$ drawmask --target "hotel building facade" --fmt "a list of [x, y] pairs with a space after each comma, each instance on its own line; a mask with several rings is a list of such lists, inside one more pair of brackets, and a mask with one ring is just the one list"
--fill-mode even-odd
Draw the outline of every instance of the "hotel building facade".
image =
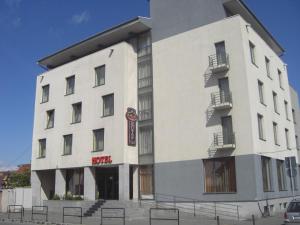
[[[300, 195], [300, 183], [299, 168], [295, 169], [298, 174], [292, 179], [288, 176], [284, 161], [285, 157], [295, 156], [298, 164], [299, 155], [300, 117], [298, 96], [289, 84], [286, 64], [280, 58], [284, 50], [249, 9], [241, 0], [182, 0], [150, 0], [151, 18], [139, 17], [102, 32], [38, 61], [47, 71], [37, 76], [34, 125], [32, 148], [32, 174], [33, 204], [41, 205], [43, 201], [51, 199], [56, 195], [62, 197], [67, 194], [82, 196], [85, 200], [108, 199], [157, 199], [159, 195], [166, 194], [210, 202], [215, 201], [242, 204], [261, 202], [262, 206], [269, 203], [275, 209], [283, 207], [293, 195]], [[292, 182], [296, 188], [292, 192]]]

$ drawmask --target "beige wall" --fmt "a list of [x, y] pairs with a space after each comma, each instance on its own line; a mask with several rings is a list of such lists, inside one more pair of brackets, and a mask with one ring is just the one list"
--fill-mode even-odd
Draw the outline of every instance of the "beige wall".
[[[32, 170], [37, 170], [86, 166], [91, 166], [91, 159], [93, 156], [112, 155], [113, 164], [128, 163], [137, 163], [137, 147], [127, 147], [127, 125], [125, 117], [127, 107], [132, 107], [137, 108], [137, 87], [136, 55], [131, 46], [124, 42], [71, 62], [67, 64], [44, 73], [37, 77], [34, 128], [32, 150]], [[98, 153], [92, 153], [93, 147], [93, 135], [92, 130], [100, 128], [105, 128], [105, 151]], [[114, 116], [102, 118], [102, 96], [112, 93], [114, 93]], [[106, 72], [105, 85], [94, 88], [95, 82], [95, 75], [94, 68], [106, 64]], [[82, 101], [82, 122], [78, 124], [71, 124], [72, 114], [72, 104]], [[73, 134], [73, 144], [72, 155], [68, 156], [62, 156], [63, 152], [63, 135]], [[65, 78], [75, 74], [75, 94], [67, 96], [65, 96], [66, 83]], [[54, 128], [46, 130], [46, 110], [55, 109], [55, 121]], [[37, 159], [39, 146], [38, 139], [47, 138], [46, 159]], [[42, 86], [50, 83], [50, 101], [41, 105]]]

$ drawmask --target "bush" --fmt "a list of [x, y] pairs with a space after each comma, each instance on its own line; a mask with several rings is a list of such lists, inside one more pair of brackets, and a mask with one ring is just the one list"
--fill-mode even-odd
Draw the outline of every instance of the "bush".
[[52, 199], [53, 200], [61, 200], [59, 195], [55, 194]]

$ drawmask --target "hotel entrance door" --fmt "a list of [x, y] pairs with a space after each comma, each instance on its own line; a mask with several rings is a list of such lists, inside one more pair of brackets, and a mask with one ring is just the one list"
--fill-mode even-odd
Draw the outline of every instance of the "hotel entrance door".
[[96, 183], [97, 187], [98, 195], [97, 194], [98, 199], [113, 200], [118, 200], [119, 198], [119, 182], [118, 167], [114, 167], [112, 168], [97, 168], [96, 171]]

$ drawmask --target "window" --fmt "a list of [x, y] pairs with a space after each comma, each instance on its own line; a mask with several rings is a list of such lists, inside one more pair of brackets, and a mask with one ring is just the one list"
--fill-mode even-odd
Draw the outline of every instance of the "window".
[[251, 58], [251, 62], [255, 65], [256, 65], [255, 50], [255, 45], [253, 43], [249, 42], [250, 54]]
[[105, 65], [101, 65], [103, 66], [96, 67], [95, 70], [95, 86], [100, 86], [105, 84]]
[[300, 150], [299, 140], [297, 135], [295, 135], [296, 147], [297, 150]]
[[55, 110], [51, 110], [47, 111], [47, 123], [46, 128], [49, 129], [54, 127], [54, 122]]
[[144, 165], [139, 167], [140, 183], [140, 191], [141, 195], [153, 195], [153, 167], [152, 165], [148, 166], [149, 165]]
[[278, 99], [277, 94], [278, 93], [273, 92], [273, 98], [274, 110], [276, 113], [280, 113], [278, 111], [278, 102], [277, 97]]
[[280, 70], [278, 70], [278, 79], [280, 87], [280, 88], [284, 89], [283, 84], [282, 78], [282, 74]]
[[270, 61], [266, 56], [265, 58], [266, 72], [268, 77], [272, 79], [271, 77], [270, 66]]
[[139, 120], [142, 121], [152, 119], [152, 95], [148, 94], [144, 94], [146, 95], [140, 95], [139, 98]]
[[292, 115], [293, 121], [296, 125], [296, 118], [295, 111], [296, 110], [292, 109]]
[[93, 151], [95, 152], [99, 151], [103, 151], [104, 149], [104, 129], [97, 129], [99, 130], [94, 130], [93, 133]]
[[39, 152], [38, 157], [41, 158], [45, 158], [46, 156], [46, 139], [40, 139], [39, 142]]
[[284, 102], [285, 109], [286, 119], [289, 120], [288, 107], [288, 103], [289, 102], [285, 101]]
[[278, 183], [279, 191], [283, 191], [287, 189], [286, 184], [286, 179], [285, 166], [284, 161], [280, 160], [277, 160], [277, 169]]
[[289, 130], [287, 129], [285, 129], [285, 133], [286, 143], [287, 149], [290, 149], [289, 134]]
[[277, 145], [279, 145], [278, 136], [278, 127], [277, 123], [273, 122], [273, 127], [274, 139], [274, 143]]
[[46, 85], [42, 87], [42, 103], [48, 102], [49, 100], [49, 92], [50, 86], [48, 85]]
[[80, 169], [70, 169], [66, 170], [66, 193], [70, 193], [71, 195], [80, 196], [84, 195], [84, 169], [82, 168], [78, 168]]
[[75, 76], [73, 76], [75, 75], [71, 76], [67, 78], [66, 79], [66, 95], [69, 95], [74, 94], [75, 86]]
[[258, 87], [259, 95], [260, 103], [261, 103], [265, 105], [264, 98], [264, 90], [263, 92], [264, 84], [260, 81], [258, 81]]
[[82, 108], [82, 104], [81, 102], [79, 103], [73, 104], [72, 106], [73, 110], [72, 119], [72, 123], [80, 123], [81, 121]]
[[259, 114], [257, 115], [258, 119], [258, 127], [259, 137], [261, 140], [265, 140], [264, 131], [263, 120], [263, 116]]
[[143, 89], [141, 88], [146, 88], [151, 87], [152, 83], [152, 76], [151, 61], [147, 60], [146, 61], [142, 61], [138, 63], [138, 88]]
[[148, 126], [146, 127], [140, 127], [139, 130], [139, 155], [153, 154], [153, 132], [152, 127]]
[[235, 162], [235, 158], [233, 157], [229, 157], [227, 158], [221, 158], [209, 159], [203, 160], [205, 173], [205, 192], [209, 193], [224, 192], [236, 192], [236, 183]]
[[103, 99], [103, 117], [110, 116], [114, 115], [114, 94], [109, 94], [111, 95], [107, 95], [102, 97]]
[[273, 191], [271, 175], [271, 159], [267, 157], [262, 156], [261, 158], [262, 170], [263, 186], [263, 190], [264, 192], [268, 192]]
[[68, 135], [65, 135], [63, 136], [64, 140], [64, 150], [63, 155], [71, 155], [72, 153], [72, 134]]

